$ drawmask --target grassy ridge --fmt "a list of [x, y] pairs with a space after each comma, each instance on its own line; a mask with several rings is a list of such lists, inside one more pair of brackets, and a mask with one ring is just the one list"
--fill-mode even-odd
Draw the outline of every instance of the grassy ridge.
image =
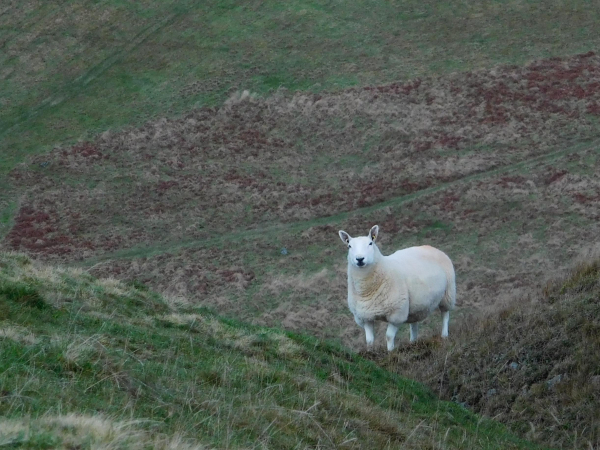
[[2, 395], [0, 403], [0, 444], [30, 448], [89, 448], [93, 444], [118, 444], [133, 448], [167, 448], [169, 443], [179, 442], [195, 448], [202, 445], [233, 448], [263, 447], [270, 448], [398, 448], [528, 448], [527, 444], [516, 439], [494, 422], [475, 416], [458, 405], [438, 401], [433, 394], [419, 384], [397, 377], [355, 354], [310, 337], [243, 325], [182, 304], [170, 304], [138, 283], [125, 284], [112, 279], [96, 279], [81, 271], [41, 266], [18, 254], [0, 255], [0, 384]]

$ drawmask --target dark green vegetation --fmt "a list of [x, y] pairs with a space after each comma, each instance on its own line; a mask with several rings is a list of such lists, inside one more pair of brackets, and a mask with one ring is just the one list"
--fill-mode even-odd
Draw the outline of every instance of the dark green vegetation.
[[446, 346], [434, 340], [403, 348], [395, 354], [377, 358], [382, 366], [428, 384], [443, 397], [462, 403], [469, 408], [504, 422], [516, 433], [557, 448], [597, 448], [600, 444], [600, 324], [600, 260], [581, 264], [566, 278], [549, 283], [542, 293], [529, 299], [521, 299], [484, 317], [473, 317], [460, 329], [456, 329], [457, 337]]
[[[12, 448], [169, 448], [299, 448], [531, 448], [490, 420], [480, 418], [456, 404], [440, 401], [423, 386], [399, 377], [346, 349], [309, 337], [223, 320], [198, 308], [169, 306], [162, 297], [144, 288], [109, 279], [96, 279], [81, 270], [58, 269], [33, 263], [25, 256], [1, 253], [0, 258], [0, 304], [3, 310], [0, 325], [0, 445]], [[33, 304], [22, 300], [34, 295], [40, 303]]]

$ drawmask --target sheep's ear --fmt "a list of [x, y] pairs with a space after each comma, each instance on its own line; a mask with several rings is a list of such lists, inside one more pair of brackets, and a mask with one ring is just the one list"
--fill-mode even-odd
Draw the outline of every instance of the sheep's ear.
[[348, 245], [351, 238], [349, 234], [342, 230], [340, 230], [339, 233], [340, 239], [347, 245]]
[[378, 225], [376, 225], [371, 228], [369, 235], [372, 241], [374, 241], [376, 240], [378, 235], [379, 229]]

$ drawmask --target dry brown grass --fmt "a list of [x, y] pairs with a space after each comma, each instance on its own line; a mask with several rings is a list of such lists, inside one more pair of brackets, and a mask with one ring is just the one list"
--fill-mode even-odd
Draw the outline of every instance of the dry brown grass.
[[158, 436], [139, 427], [140, 421], [116, 421], [97, 415], [66, 414], [54, 416], [48, 415], [42, 418], [0, 419], [0, 445], [9, 447], [42, 448], [48, 448], [69, 450], [79, 448], [106, 449], [120, 448], [135, 449], [145, 449], [150, 448], [164, 450], [201, 450], [209, 448], [201, 445], [188, 443], [179, 436]]
[[464, 319], [455, 329], [448, 342], [431, 339], [403, 346], [390, 355], [382, 353], [374, 357], [385, 367], [403, 375], [426, 383], [444, 398], [459, 402], [471, 409], [502, 421], [524, 437], [557, 448], [597, 448], [600, 443], [600, 332], [600, 260], [576, 267], [566, 278], [549, 283], [542, 294], [529, 299], [516, 297], [512, 303], [485, 314], [478, 314]]
[[0, 338], [10, 339], [26, 344], [31, 345], [37, 343], [37, 338], [31, 331], [26, 328], [3, 323], [0, 329]]

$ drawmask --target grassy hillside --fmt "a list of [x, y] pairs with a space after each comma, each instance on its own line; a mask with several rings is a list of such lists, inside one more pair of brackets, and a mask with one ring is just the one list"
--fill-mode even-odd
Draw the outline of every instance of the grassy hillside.
[[414, 382], [405, 380], [344, 349], [306, 336], [250, 326], [220, 318], [195, 307], [163, 298], [137, 282], [128, 284], [112, 279], [97, 279], [81, 270], [57, 268], [34, 263], [26, 255], [1, 253], [0, 264], [0, 445], [12, 448], [215, 448], [500, 448], [531, 448], [490, 420], [478, 417], [456, 404], [439, 401], [429, 390]]
[[[344, 250], [336, 238], [339, 227], [357, 235], [380, 223], [384, 253], [421, 242], [440, 246], [455, 260], [459, 275], [459, 301], [463, 311], [534, 291], [542, 278], [564, 265], [598, 234], [599, 170], [600, 58], [596, 56], [598, 11], [588, 2], [492, 2], [355, 2], [351, 4], [297, 1], [289, 2], [137, 2], [12, 2], [0, 14], [2, 114], [0, 124], [0, 228], [2, 247], [91, 269], [97, 275], [142, 280], [163, 293], [187, 298], [227, 315], [265, 325], [278, 324], [359, 345], [363, 338], [345, 310], [343, 278]], [[579, 54], [525, 63], [533, 58]]]
[[452, 399], [475, 411], [497, 419], [522, 436], [556, 448], [597, 448], [600, 444], [600, 314], [600, 260], [592, 260], [580, 266], [565, 278], [549, 283], [541, 294], [529, 299], [521, 299], [484, 317], [474, 316], [461, 327], [446, 346], [437, 341], [425, 341], [413, 346], [407, 346], [392, 355], [377, 358], [384, 367], [401, 374], [427, 383], [444, 398]]
[[[0, 399], [2, 444], [37, 448], [106, 445], [129, 447], [327, 447], [504, 448], [522, 445], [500, 428], [453, 405], [436, 401], [426, 389], [384, 371], [347, 349], [363, 349], [364, 337], [345, 306], [345, 249], [336, 235], [339, 228], [357, 236], [379, 223], [384, 254], [409, 245], [434, 244], [450, 255], [458, 272], [458, 308], [451, 321], [451, 352], [434, 341], [401, 349], [385, 362], [392, 370], [409, 363], [411, 377], [419, 377], [447, 398], [502, 419], [516, 432], [555, 446], [597, 445], [595, 374], [583, 357], [595, 341], [595, 302], [580, 296], [597, 288], [551, 288], [537, 306], [513, 305], [514, 299], [537, 298], [538, 291], [596, 242], [600, 233], [600, 102], [599, 9], [589, 0], [371, 1], [152, 1], [45, 1], [4, 2], [0, 15], [0, 247], [71, 269], [54, 269], [10, 252], [0, 258], [0, 344], [2, 348]], [[469, 320], [480, 310], [503, 308], [507, 310], [475, 328]], [[427, 320], [422, 335], [439, 334], [438, 317]], [[551, 332], [567, 326], [577, 330], [554, 341]], [[569, 315], [570, 299], [591, 317]], [[542, 304], [555, 316], [531, 315]], [[512, 331], [508, 342], [495, 322]], [[470, 373], [460, 357], [482, 370]], [[511, 348], [510, 359], [494, 350]], [[257, 326], [282, 326], [286, 333]], [[309, 332], [316, 339], [288, 332]]]
[[233, 1], [213, 0], [198, 2], [192, 0], [127, 2], [111, 0], [90, 1], [82, 0], [44, 2], [29, 0], [5, 2], [0, 15], [0, 93], [0, 174], [4, 174], [27, 154], [45, 151], [58, 143], [76, 140], [104, 130], [186, 111], [195, 106], [220, 103], [233, 88], [246, 88], [263, 94], [279, 87], [315, 91], [338, 89], [356, 85], [373, 85], [429, 75], [487, 67], [501, 63], [520, 64], [533, 59], [584, 52], [597, 48], [600, 43], [596, 25], [600, 18], [598, 9], [588, 1], [509, 1], [447, 2], [407, 0], [382, 2], [359, 0], [350, 4], [328, 1]]
[[401, 247], [426, 243], [440, 247], [454, 259], [458, 274], [458, 299], [461, 313], [535, 292], [552, 272], [563, 267], [599, 235], [600, 172], [599, 155], [600, 56], [588, 54], [538, 61], [523, 67], [503, 67], [387, 85], [320, 94], [279, 94], [263, 99], [239, 93], [219, 108], [203, 108], [176, 119], [162, 119], [120, 132], [108, 132], [94, 140], [60, 147], [16, 167], [10, 174], [11, 183], [21, 194], [12, 230], [7, 233], [3, 246], [49, 260], [89, 267], [98, 275], [141, 280], [164, 293], [187, 298], [227, 315], [265, 325], [281, 325], [294, 330], [305, 330], [361, 349], [364, 337], [349, 315], [345, 303], [345, 249], [336, 235], [341, 227], [353, 235], [365, 233], [376, 222], [382, 227], [381, 247], [385, 254]]

